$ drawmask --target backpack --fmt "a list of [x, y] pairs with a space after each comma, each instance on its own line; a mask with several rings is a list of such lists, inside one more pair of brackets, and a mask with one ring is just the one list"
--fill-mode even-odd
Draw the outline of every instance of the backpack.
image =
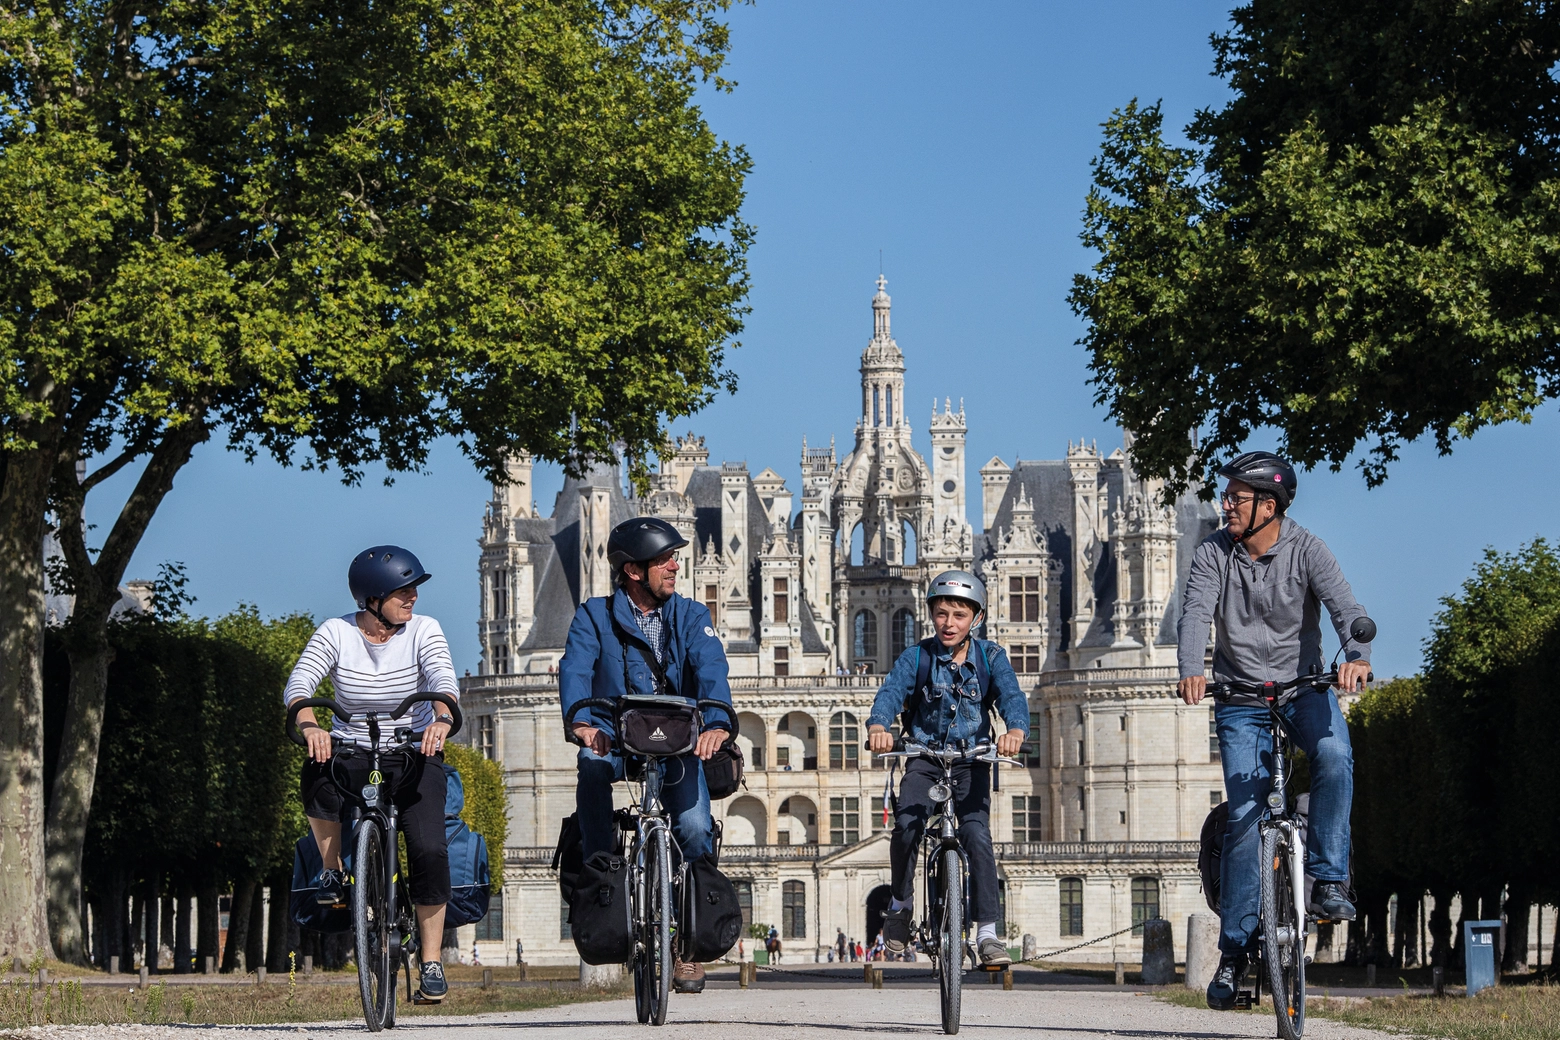
[[[936, 641], [934, 636], [917, 643], [917, 670], [914, 685], [902, 708], [900, 718], [900, 732], [909, 733], [909, 721], [913, 718], [915, 710], [927, 699], [925, 693], [929, 688]], [[989, 713], [991, 706], [990, 642], [971, 640], [980, 647], [982, 652], [972, 656], [983, 708]]]
[[629, 959], [634, 947], [628, 887], [629, 864], [624, 857], [604, 851], [595, 853], [583, 864], [571, 899], [569, 920], [573, 940], [581, 959], [588, 964], [621, 964]]
[[742, 929], [742, 914], [735, 887], [717, 867], [710, 856], [688, 862], [684, 883], [680, 935], [684, 960], [688, 962], [708, 962], [720, 959], [735, 945]]
[[488, 848], [483, 836], [472, 831], [460, 817], [464, 807], [464, 792], [463, 783], [457, 770], [446, 764], [444, 768], [447, 778], [445, 816], [446, 843], [448, 851], [451, 894], [446, 909], [446, 927], [456, 927], [474, 923], [487, 915], [491, 891], [491, 872]]
[[[321, 854], [311, 831], [307, 831], [296, 843], [289, 903], [291, 919], [304, 928], [323, 933], [342, 933], [352, 931], [352, 915], [350, 904], [342, 906], [322, 905], [316, 901], [316, 883], [323, 866]], [[353, 829], [346, 823], [342, 824], [343, 868], [350, 875], [352, 871]]]

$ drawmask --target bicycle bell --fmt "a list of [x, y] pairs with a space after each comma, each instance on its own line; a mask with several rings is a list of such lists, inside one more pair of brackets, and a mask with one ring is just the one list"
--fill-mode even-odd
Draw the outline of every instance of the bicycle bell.
[[936, 803], [943, 803], [949, 801], [952, 796], [952, 791], [948, 784], [939, 780], [930, 788], [929, 795], [932, 801]]

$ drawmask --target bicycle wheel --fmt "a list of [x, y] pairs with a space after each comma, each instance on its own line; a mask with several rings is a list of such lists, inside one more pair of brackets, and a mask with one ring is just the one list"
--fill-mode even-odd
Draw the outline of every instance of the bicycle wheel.
[[370, 817], [358, 823], [353, 891], [353, 919], [360, 990], [365, 1019], [370, 1031], [381, 1031], [388, 1021], [393, 1023], [392, 1003], [397, 979], [393, 969], [392, 950], [394, 928], [389, 893], [391, 874], [383, 833], [378, 822]]
[[940, 968], [939, 976], [943, 1030], [948, 1034], [957, 1034], [960, 1027], [964, 946], [964, 889], [961, 860], [956, 849], [946, 849], [940, 855], [939, 885], [940, 907], [937, 939]]
[[650, 849], [647, 892], [650, 897], [647, 906], [648, 945], [653, 952], [649, 973], [651, 1002], [650, 1023], [659, 1026], [665, 1024], [673, 963], [671, 930], [674, 910], [671, 895], [671, 869], [668, 834], [665, 828], [657, 828]]
[[650, 861], [653, 857], [649, 845], [639, 843], [636, 838], [631, 861], [631, 915], [634, 937], [632, 964], [636, 1016], [638, 1023], [645, 1024], [650, 1020], [652, 1011], [651, 993], [652, 989], [651, 947], [645, 923], [649, 920]]
[[1264, 831], [1262, 843], [1263, 856], [1261, 880], [1262, 951], [1280, 1039], [1301, 1040], [1304, 1029], [1304, 984], [1306, 924], [1303, 912], [1297, 905], [1294, 869], [1294, 852], [1287, 834], [1281, 827], [1273, 826]]

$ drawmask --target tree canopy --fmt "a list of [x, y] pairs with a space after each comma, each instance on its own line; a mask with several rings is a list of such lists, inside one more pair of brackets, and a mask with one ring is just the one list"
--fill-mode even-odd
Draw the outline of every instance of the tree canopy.
[[1443, 453], [1487, 424], [1526, 420], [1560, 387], [1560, 84], [1551, 73], [1560, 54], [1560, 10], [1537, 0], [1256, 0], [1233, 11], [1233, 30], [1214, 39], [1215, 71], [1234, 91], [1223, 108], [1200, 111], [1186, 129], [1190, 147], [1167, 143], [1160, 106], [1131, 103], [1108, 119], [1087, 203], [1083, 241], [1100, 256], [1091, 273], [1076, 275], [1069, 302], [1088, 325], [1084, 338], [1100, 400], [1137, 437], [1132, 454], [1143, 473], [1169, 478], [1168, 495], [1206, 478], [1260, 426], [1279, 430], [1280, 450], [1307, 467], [1324, 463], [1337, 470], [1362, 447], [1361, 469], [1369, 485], [1383, 481], [1403, 444], [1429, 434]]

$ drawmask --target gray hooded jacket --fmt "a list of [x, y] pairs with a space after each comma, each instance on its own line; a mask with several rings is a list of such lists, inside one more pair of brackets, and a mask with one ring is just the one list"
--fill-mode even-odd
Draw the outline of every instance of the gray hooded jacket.
[[1322, 540], [1284, 516], [1277, 543], [1254, 562], [1244, 548], [1236, 545], [1223, 527], [1202, 541], [1193, 554], [1177, 628], [1179, 676], [1201, 676], [1204, 671], [1204, 654], [1210, 623], [1215, 627], [1214, 681], [1281, 682], [1323, 670], [1325, 665], [1320, 628], [1321, 607], [1325, 604], [1348, 661], [1368, 660], [1368, 646], [1349, 642], [1349, 626], [1366, 611], [1356, 600], [1335, 559]]

